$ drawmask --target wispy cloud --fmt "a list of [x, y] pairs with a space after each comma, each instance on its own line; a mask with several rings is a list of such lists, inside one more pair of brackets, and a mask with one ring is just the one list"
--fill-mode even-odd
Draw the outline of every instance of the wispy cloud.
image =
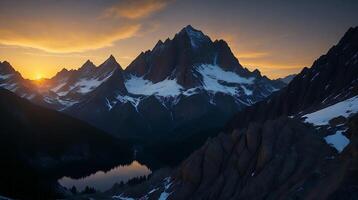
[[156, 12], [162, 9], [167, 6], [167, 4], [171, 2], [170, 0], [123, 0], [106, 9], [101, 17], [103, 18], [120, 17], [130, 19], [138, 19], [147, 17]]
[[49, 52], [61, 53], [76, 52], [82, 52], [87, 50], [103, 48], [104, 47], [110, 46], [116, 41], [134, 36], [140, 28], [140, 24], [130, 24], [116, 27], [106, 26], [93, 27], [74, 24], [54, 24], [44, 21], [40, 23], [33, 22], [30, 24], [19, 22], [14, 22], [9, 25], [4, 25], [7, 27], [0, 30], [0, 44], [7, 45], [12, 45], [24, 47], [29, 47], [43, 50]]

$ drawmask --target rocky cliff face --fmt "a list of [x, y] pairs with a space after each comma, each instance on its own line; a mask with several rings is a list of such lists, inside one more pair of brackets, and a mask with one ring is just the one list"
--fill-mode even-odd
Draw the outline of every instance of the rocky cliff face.
[[210, 140], [200, 149], [193, 154], [179, 167], [172, 189], [174, 191], [170, 199], [285, 199], [302, 197], [302, 199], [311, 195], [325, 197], [322, 193], [318, 194], [311, 190], [313, 185], [317, 185], [317, 180], [320, 175], [323, 166], [329, 162], [330, 148], [320, 138], [314, 129], [295, 121], [284, 118], [272, 121], [267, 121], [262, 124], [251, 123], [247, 129], [233, 131], [230, 135], [222, 134], [217, 138]]
[[354, 199], [358, 197], [358, 191], [356, 187], [358, 178], [357, 174], [358, 170], [357, 144], [358, 140], [357, 133], [358, 116], [349, 119], [347, 135], [350, 141], [349, 145], [341, 152], [336, 151], [328, 145], [326, 141], [322, 139], [323, 132], [317, 130], [310, 125], [297, 120], [283, 117], [273, 120], [269, 120], [263, 123], [250, 123], [247, 128], [234, 130], [230, 133], [222, 133], [217, 137], [209, 140], [201, 148], [196, 151], [177, 168], [169, 174], [159, 171], [152, 176], [150, 180], [142, 184], [132, 187], [108, 191], [113, 195], [123, 197], [154, 199], [164, 198], [172, 200], [191, 199], [302, 199]]

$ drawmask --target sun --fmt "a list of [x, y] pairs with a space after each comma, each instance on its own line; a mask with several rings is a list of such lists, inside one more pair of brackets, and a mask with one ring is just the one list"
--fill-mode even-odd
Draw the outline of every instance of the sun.
[[36, 80], [41, 80], [43, 78], [42, 75], [43, 74], [36, 74], [35, 79]]

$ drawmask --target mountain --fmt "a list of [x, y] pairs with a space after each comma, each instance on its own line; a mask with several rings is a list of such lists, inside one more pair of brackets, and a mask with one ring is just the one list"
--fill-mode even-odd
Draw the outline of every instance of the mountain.
[[37, 92], [36, 87], [36, 85], [31, 81], [23, 78], [20, 73], [15, 70], [10, 64], [9, 62], [5, 61], [1, 62], [0, 63], [0, 87], [3, 88], [7, 89], [15, 93], [21, 97], [26, 99], [35, 101], [42, 105], [45, 105], [45, 103], [42, 99], [42, 98], [41, 94]]
[[282, 78], [276, 79], [286, 84], [289, 84], [297, 74], [290, 74], [292, 75], [288, 75]]
[[337, 45], [333, 46], [327, 53], [314, 62], [311, 68], [305, 68], [284, 88], [266, 100], [257, 103], [237, 113], [228, 124], [224, 132], [217, 137], [209, 140], [170, 173], [159, 172], [146, 182], [137, 186], [111, 191], [113, 195], [129, 198], [137, 198], [156, 199], [160, 198], [179, 199], [356, 199], [358, 195], [357, 185], [358, 163], [358, 63], [358, 27], [349, 29]]
[[[38, 84], [38, 88], [43, 95], [47, 97], [45, 100], [50, 104], [58, 102], [62, 105], [58, 110], [63, 110], [73, 105], [86, 100], [87, 96], [98, 87], [104, 83], [109, 80], [118, 73], [122, 73], [121, 66], [116, 62], [115, 58], [111, 55], [104, 63], [97, 67], [88, 59], [78, 70], [70, 70], [64, 69], [57, 73], [53, 78], [45, 80]], [[118, 81], [119, 87], [123, 80]]]
[[121, 73], [113, 74], [87, 96], [85, 100], [67, 108], [65, 112], [76, 117], [87, 121], [94, 125], [115, 135], [136, 138], [162, 139], [164, 135], [172, 138], [188, 136], [200, 132], [210, 124], [210, 128], [219, 128], [236, 112], [263, 99], [284, 86], [283, 82], [270, 80], [266, 77], [262, 76], [258, 70], [251, 72], [242, 66], [233, 54], [225, 41], [221, 40], [213, 41], [202, 32], [188, 25], [175, 35], [173, 39], [158, 42], [153, 49], [142, 53]]
[[130, 144], [114, 138], [108, 134], [93, 127], [81, 121], [68, 116], [62, 113], [44, 108], [33, 104], [27, 100], [19, 97], [8, 90], [0, 89], [0, 125], [1, 129], [0, 136], [0, 163], [2, 171], [0, 173], [0, 193], [12, 197], [31, 199], [39, 199], [50, 198], [46, 195], [54, 194], [53, 190], [60, 187], [56, 183], [57, 179], [64, 175], [65, 171], [80, 165], [85, 165], [96, 166], [116, 160], [125, 163], [130, 161], [132, 153]]
[[[300, 116], [324, 108], [358, 95], [358, 28], [357, 27], [348, 30], [338, 44], [332, 47], [329, 51], [314, 62], [311, 68], [305, 68], [284, 88], [279, 92], [275, 94], [269, 99], [258, 103], [254, 106], [250, 107], [242, 112], [238, 113], [227, 127], [230, 130], [246, 126], [250, 121], [261, 122], [268, 119], [273, 119], [282, 116]], [[239, 121], [241, 123], [235, 123]]]

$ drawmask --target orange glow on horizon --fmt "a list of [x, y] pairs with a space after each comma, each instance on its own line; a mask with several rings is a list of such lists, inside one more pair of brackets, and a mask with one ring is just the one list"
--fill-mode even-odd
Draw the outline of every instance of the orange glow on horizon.
[[[46, 78], [50, 78], [56, 75], [56, 73], [60, 71], [64, 68], [69, 69], [79, 69], [88, 58], [98, 66], [108, 58], [108, 54], [101, 56], [88, 56], [78, 57], [76, 56], [64, 58], [62, 57], [40, 56], [36, 59], [26, 59], [26, 56], [22, 58], [18, 58], [15, 56], [8, 59], [3, 59], [10, 63], [15, 69], [20, 72], [23, 77], [29, 79], [34, 80], [38, 80]], [[261, 74], [266, 76], [272, 79], [283, 77], [287, 75], [295, 73], [299, 73], [300, 71], [305, 65], [296, 64], [289, 66], [283, 64], [258, 61], [256, 62], [251, 61], [247, 61], [244, 58], [240, 59], [240, 56], [238, 56], [239, 62], [245, 67], [252, 71], [256, 69], [260, 70]], [[123, 57], [115, 55], [116, 59], [124, 70], [136, 56], [131, 56]], [[246, 55], [260, 55], [258, 54], [243, 54]], [[37, 57], [36, 55], [32, 55], [29, 57]], [[62, 65], [58, 65], [57, 63], [63, 63]]]

